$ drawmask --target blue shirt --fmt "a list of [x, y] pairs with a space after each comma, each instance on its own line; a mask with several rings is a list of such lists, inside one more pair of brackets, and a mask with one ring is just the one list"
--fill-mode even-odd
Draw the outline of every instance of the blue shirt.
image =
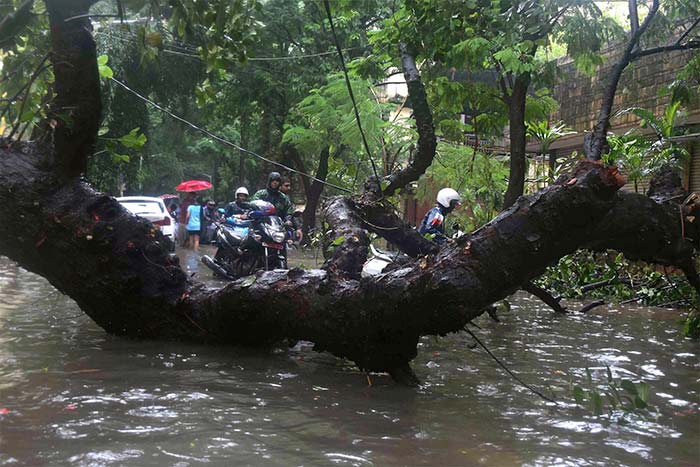
[[187, 211], [189, 215], [189, 220], [186, 227], [186, 230], [191, 231], [199, 231], [201, 228], [201, 221], [200, 216], [202, 208], [198, 204], [195, 204], [188, 206]]

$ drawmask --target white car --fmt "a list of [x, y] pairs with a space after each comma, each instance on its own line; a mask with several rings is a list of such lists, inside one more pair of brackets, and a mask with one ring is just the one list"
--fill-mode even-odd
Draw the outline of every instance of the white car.
[[138, 196], [129, 196], [125, 197], [116, 198], [118, 202], [133, 214], [144, 218], [148, 220], [155, 226], [159, 228], [163, 234], [171, 240], [173, 250], [175, 245], [175, 222], [166, 208], [162, 199], [154, 197]]

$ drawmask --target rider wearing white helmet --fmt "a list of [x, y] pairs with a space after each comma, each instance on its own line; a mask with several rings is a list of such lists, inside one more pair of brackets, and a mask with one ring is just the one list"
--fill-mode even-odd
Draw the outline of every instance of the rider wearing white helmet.
[[226, 217], [230, 217], [234, 215], [238, 215], [242, 214], [248, 210], [248, 200], [249, 194], [248, 190], [244, 187], [239, 187], [235, 193], [235, 201], [228, 204], [226, 208], [225, 215]]
[[449, 239], [445, 234], [445, 216], [451, 212], [461, 204], [461, 197], [453, 188], [442, 188], [437, 195], [437, 205], [428, 211], [422, 221], [419, 227], [419, 231], [422, 235], [429, 234], [433, 235], [432, 240], [439, 245], [446, 243]]

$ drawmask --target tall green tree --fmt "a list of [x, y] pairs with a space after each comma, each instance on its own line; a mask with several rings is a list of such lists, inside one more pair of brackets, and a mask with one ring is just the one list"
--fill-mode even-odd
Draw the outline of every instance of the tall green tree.
[[[510, 144], [510, 175], [504, 206], [510, 206], [523, 192], [526, 163], [526, 118], [543, 119], [551, 112], [556, 104], [549, 96], [545, 86], [552, 85], [556, 70], [554, 62], [541, 52], [556, 38], [567, 45], [569, 54], [581, 62], [588, 62], [606, 39], [620, 30], [605, 18], [593, 2], [572, 3], [564, 1], [534, 2], [521, 1], [493, 2], [475, 0], [469, 1], [421, 1], [407, 0], [385, 24], [385, 28], [375, 35], [377, 42], [384, 45], [402, 40], [423, 60], [423, 71], [436, 115], [436, 126], [446, 137], [463, 138], [464, 133], [500, 134], [507, 124]], [[462, 69], [469, 74], [481, 72], [480, 80], [467, 79], [459, 82], [454, 77]], [[471, 121], [461, 125], [456, 117], [467, 110], [473, 117]], [[537, 92], [530, 92], [533, 85]], [[586, 34], [577, 33], [584, 29]]]
[[607, 79], [604, 90], [602, 103], [595, 125], [584, 141], [584, 152], [589, 159], [598, 160], [610, 150], [607, 138], [616, 93], [619, 81], [626, 67], [640, 58], [680, 50], [692, 50], [700, 48], [700, 6], [697, 1], [677, 0], [662, 3], [658, 0], [643, 3], [636, 0], [628, 0], [628, 24], [629, 30], [621, 53]]

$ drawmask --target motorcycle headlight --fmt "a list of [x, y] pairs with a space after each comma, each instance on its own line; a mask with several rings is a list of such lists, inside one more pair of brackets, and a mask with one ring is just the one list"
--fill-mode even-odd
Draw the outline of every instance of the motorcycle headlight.
[[261, 235], [254, 233], [253, 236], [254, 240], [257, 241], [261, 241], [262, 237]]
[[271, 236], [272, 240], [277, 243], [283, 243], [285, 238], [285, 234], [282, 232], [273, 232]]

